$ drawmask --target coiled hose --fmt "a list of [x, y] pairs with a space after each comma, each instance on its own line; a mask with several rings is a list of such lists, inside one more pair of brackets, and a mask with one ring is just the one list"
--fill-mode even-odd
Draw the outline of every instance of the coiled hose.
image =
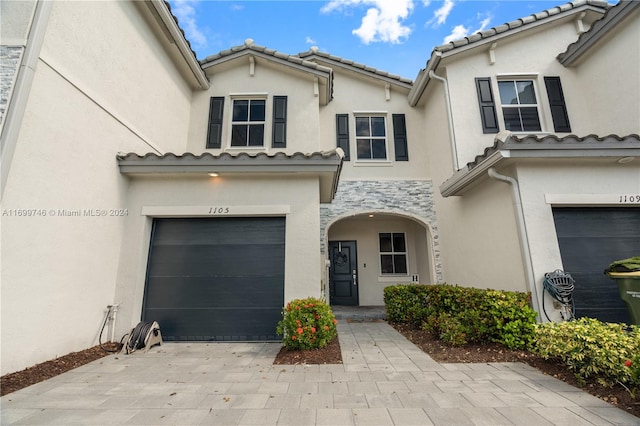
[[[554, 272], [546, 273], [543, 284], [543, 288], [557, 301], [561, 304], [560, 314], [564, 321], [570, 321], [575, 319], [575, 304], [573, 298], [573, 293], [575, 286], [575, 281], [571, 275], [561, 270], [555, 270]], [[551, 321], [546, 311], [543, 296], [543, 310], [548, 320]]]

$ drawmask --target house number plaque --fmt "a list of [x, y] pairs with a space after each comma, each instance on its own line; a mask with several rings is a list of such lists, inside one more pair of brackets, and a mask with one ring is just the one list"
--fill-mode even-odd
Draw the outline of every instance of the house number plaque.
[[214, 215], [229, 214], [230, 212], [230, 208], [228, 207], [210, 207], [208, 212], [210, 215]]

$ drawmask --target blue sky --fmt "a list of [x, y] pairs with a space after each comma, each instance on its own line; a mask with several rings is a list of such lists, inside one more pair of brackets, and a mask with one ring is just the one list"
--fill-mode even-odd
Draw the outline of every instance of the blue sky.
[[519, 0], [501, 1], [457, 0], [279, 0], [168, 0], [199, 60], [234, 46], [242, 45], [245, 39], [252, 38], [256, 44], [290, 54], [298, 54], [315, 45], [322, 51], [412, 79], [424, 68], [433, 47], [561, 4], [567, 1]]

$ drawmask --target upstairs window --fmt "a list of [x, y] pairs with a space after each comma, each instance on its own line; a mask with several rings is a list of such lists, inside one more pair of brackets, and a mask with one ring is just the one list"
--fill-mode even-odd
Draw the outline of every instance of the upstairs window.
[[266, 101], [263, 99], [233, 99], [232, 126], [231, 147], [260, 147], [264, 146], [265, 121]]
[[405, 233], [379, 233], [379, 243], [380, 255], [381, 273], [382, 275], [399, 274], [407, 275], [407, 261], [406, 238]]
[[505, 129], [514, 132], [532, 132], [541, 131], [541, 127], [539, 115], [539, 109], [533, 80], [500, 80], [498, 84], [500, 99], [503, 115], [505, 125]]
[[381, 116], [355, 116], [356, 132], [356, 140], [357, 156], [358, 160], [387, 160], [387, 145], [385, 117]]

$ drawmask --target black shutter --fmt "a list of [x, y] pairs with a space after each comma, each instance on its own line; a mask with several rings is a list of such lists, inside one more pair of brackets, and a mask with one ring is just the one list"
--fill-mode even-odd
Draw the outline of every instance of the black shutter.
[[349, 118], [348, 114], [336, 114], [336, 127], [337, 147], [341, 148], [344, 152], [344, 161], [350, 161], [349, 148]]
[[561, 84], [559, 77], [544, 77], [545, 84], [548, 96], [554, 128], [554, 132], [571, 132], [571, 129]]
[[224, 101], [224, 97], [211, 97], [210, 102], [210, 107], [207, 140], [206, 148], [221, 148], [222, 124]]
[[491, 87], [491, 79], [488, 77], [484, 78], [475, 78], [476, 83], [477, 93], [483, 129], [483, 133], [498, 133], [499, 129], [494, 99]]
[[287, 110], [287, 96], [274, 96], [273, 101], [273, 121], [272, 144], [272, 148], [286, 148], [286, 132]]
[[406, 127], [405, 114], [393, 114], [392, 117], [393, 125], [393, 129], [395, 152], [395, 157], [396, 161], [409, 161], [408, 153]]

